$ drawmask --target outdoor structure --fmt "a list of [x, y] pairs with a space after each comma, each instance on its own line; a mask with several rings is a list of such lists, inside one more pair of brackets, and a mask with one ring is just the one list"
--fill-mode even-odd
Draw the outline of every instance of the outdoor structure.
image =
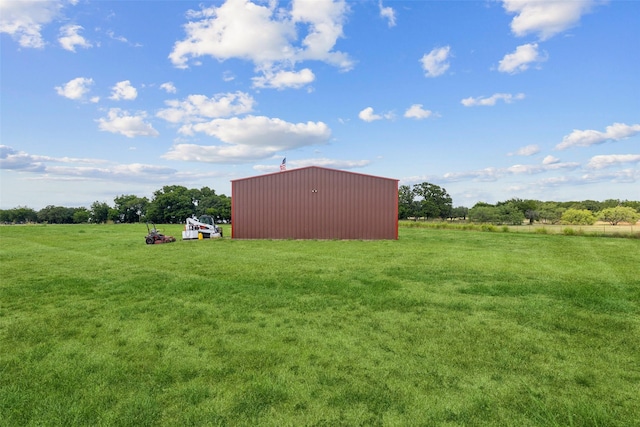
[[235, 180], [232, 181], [232, 239], [398, 239], [398, 180], [313, 166]]

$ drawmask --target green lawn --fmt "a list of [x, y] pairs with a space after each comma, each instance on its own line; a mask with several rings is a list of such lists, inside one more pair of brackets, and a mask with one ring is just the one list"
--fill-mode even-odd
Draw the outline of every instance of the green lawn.
[[640, 426], [640, 240], [556, 235], [401, 228], [399, 241], [252, 241], [230, 240], [181, 241], [181, 225], [158, 226], [161, 230], [178, 238], [177, 243], [145, 246], [146, 226], [139, 225], [0, 226], [0, 426], [130, 425], [329, 426], [352, 425]]

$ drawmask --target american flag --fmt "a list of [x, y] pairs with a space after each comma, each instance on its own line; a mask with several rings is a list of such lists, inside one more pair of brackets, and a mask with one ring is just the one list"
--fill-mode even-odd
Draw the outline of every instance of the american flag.
[[284, 157], [280, 166], [280, 171], [286, 171], [286, 156], [285, 159]]

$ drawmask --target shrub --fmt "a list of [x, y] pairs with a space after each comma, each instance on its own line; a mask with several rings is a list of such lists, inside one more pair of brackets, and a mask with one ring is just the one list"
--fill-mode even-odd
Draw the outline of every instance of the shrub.
[[562, 214], [562, 222], [566, 224], [577, 225], [592, 225], [596, 222], [596, 218], [591, 211], [584, 209], [569, 209]]

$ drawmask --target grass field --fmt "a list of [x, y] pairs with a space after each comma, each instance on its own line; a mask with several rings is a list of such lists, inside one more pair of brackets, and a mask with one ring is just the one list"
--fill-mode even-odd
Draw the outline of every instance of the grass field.
[[0, 426], [87, 426], [218, 425], [241, 426], [486, 426], [640, 426], [640, 240], [527, 233], [491, 233], [401, 227], [399, 241], [252, 241], [230, 240], [180, 241], [181, 225], [158, 227], [179, 240], [167, 245], [144, 245], [145, 225], [0, 226]]

